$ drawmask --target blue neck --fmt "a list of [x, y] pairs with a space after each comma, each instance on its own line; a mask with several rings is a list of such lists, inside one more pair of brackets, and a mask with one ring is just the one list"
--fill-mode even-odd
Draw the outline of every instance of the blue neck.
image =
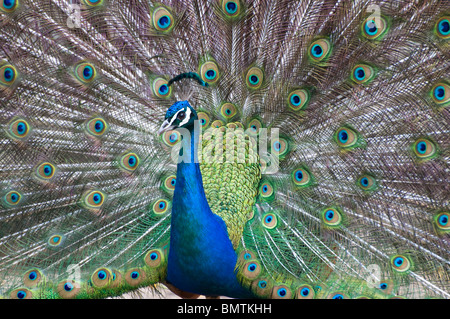
[[222, 295], [241, 298], [248, 298], [253, 296], [241, 287], [236, 278], [235, 267], [237, 256], [229, 239], [225, 222], [217, 215], [213, 214], [208, 204], [203, 187], [199, 163], [193, 161], [196, 156], [200, 130], [191, 128], [189, 137], [183, 137], [181, 161], [177, 167], [177, 176], [172, 208], [170, 246], [169, 252], [167, 281], [182, 290], [205, 295]]

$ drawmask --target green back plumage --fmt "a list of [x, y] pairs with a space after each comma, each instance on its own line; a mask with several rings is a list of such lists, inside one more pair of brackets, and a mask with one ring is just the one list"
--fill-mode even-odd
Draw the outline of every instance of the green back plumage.
[[[201, 173], [210, 209], [224, 220], [238, 257], [238, 279], [258, 296], [278, 298], [404, 298], [450, 297], [449, 201], [449, 68], [448, 23], [450, 8], [447, 1], [398, 2], [368, 1], [167, 1], [81, 0], [78, 6], [68, 7], [65, 1], [20, 0], [10, 7], [0, 4], [0, 295], [4, 298], [105, 298], [164, 282], [167, 264], [171, 209], [180, 136], [178, 132], [156, 133], [168, 108], [176, 101], [188, 100], [197, 111], [203, 128]], [[174, 75], [196, 71], [208, 87], [181, 81], [168, 85]], [[231, 128], [239, 134], [227, 138], [246, 142], [243, 148], [227, 148], [213, 160], [216, 146], [222, 147]], [[254, 151], [262, 128], [269, 129], [267, 152]], [[225, 139], [209, 138], [214, 130], [224, 132]], [[226, 163], [227, 150], [240, 161]], [[269, 134], [278, 128], [278, 138]]]

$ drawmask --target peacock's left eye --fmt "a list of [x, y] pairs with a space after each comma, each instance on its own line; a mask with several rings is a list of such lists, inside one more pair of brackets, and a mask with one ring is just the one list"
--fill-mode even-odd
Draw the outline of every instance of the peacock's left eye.
[[178, 113], [177, 118], [177, 119], [182, 120], [184, 120], [186, 116], [186, 113], [183, 111], [182, 111]]

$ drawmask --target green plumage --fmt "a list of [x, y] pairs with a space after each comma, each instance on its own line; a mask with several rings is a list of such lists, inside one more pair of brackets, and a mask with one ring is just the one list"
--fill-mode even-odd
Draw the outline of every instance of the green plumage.
[[[187, 99], [197, 112], [201, 129], [199, 157], [204, 191], [212, 212], [222, 218], [238, 259], [236, 266], [239, 283], [261, 298], [450, 298], [449, 127], [449, 1], [255, 1], [203, 1], [83, 0], [69, 8], [66, 1], [0, 0], [0, 298], [104, 298], [166, 283], [172, 214], [181, 131], [157, 132], [170, 105]], [[183, 73], [181, 81], [168, 82]]]

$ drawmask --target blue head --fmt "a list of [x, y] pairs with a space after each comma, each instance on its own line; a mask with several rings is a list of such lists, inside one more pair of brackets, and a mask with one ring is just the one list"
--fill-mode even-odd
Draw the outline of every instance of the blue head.
[[199, 120], [196, 112], [188, 102], [189, 101], [180, 101], [175, 103], [168, 109], [166, 113], [165, 120], [161, 126], [159, 130], [158, 134], [178, 128], [186, 128], [188, 129], [193, 128], [195, 120]]

